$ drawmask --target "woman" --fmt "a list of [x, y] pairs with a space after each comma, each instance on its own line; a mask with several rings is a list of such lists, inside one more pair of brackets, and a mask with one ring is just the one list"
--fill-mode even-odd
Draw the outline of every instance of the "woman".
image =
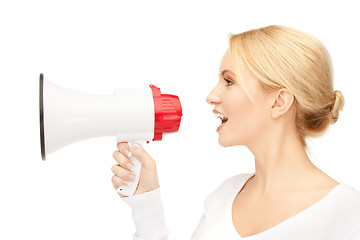
[[[249, 148], [255, 157], [255, 173], [234, 176], [224, 182], [206, 198], [204, 205], [204, 213], [196, 230], [193, 235], [192, 240], [207, 239], [300, 239], [304, 240], [335, 239], [360, 239], [360, 193], [351, 186], [339, 183], [324, 173], [311, 162], [306, 153], [306, 137], [319, 136], [325, 132], [329, 125], [335, 123], [344, 104], [344, 99], [340, 91], [334, 91], [332, 69], [330, 57], [326, 49], [319, 40], [301, 31], [281, 26], [269, 26], [230, 36], [229, 48], [225, 53], [221, 62], [218, 83], [206, 99], [208, 103], [214, 105], [214, 113], [223, 120], [218, 130], [220, 145], [225, 147], [243, 145]], [[132, 207], [136, 230], [135, 239], [167, 239], [168, 232], [164, 221], [155, 161], [141, 148], [130, 147], [125, 143], [118, 143], [119, 151], [114, 152], [114, 158], [119, 164], [113, 166], [112, 170], [115, 175], [112, 180], [115, 189], [131, 180], [131, 163], [127, 157], [131, 153], [141, 161], [143, 165], [139, 186], [134, 196], [122, 199]]]

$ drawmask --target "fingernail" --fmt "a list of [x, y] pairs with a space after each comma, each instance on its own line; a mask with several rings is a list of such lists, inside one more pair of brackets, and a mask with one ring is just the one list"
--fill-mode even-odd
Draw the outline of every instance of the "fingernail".
[[125, 181], [123, 182], [124, 186], [129, 185], [129, 181]]
[[124, 152], [126, 156], [130, 157], [132, 154], [126, 149], [124, 149]]
[[135, 175], [131, 175], [128, 177], [132, 180], [130, 181], [134, 181], [136, 177]]
[[127, 163], [127, 168], [132, 171], [134, 169], [134, 165], [130, 163]]
[[137, 144], [131, 144], [130, 148], [130, 152], [131, 150], [132, 152], [137, 150], [138, 147]]

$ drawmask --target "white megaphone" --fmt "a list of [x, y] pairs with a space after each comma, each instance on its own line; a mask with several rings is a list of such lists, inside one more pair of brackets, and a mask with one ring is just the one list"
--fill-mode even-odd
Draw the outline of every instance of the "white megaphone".
[[[141, 88], [115, 89], [114, 94], [108, 95], [97, 95], [78, 92], [58, 86], [49, 81], [44, 79], [44, 75], [40, 73], [39, 88], [40, 128], [41, 150], [42, 159], [45, 160], [48, 155], [57, 150], [65, 146], [75, 142], [90, 138], [108, 136], [116, 136], [117, 142], [121, 142], [142, 143], [152, 141], [161, 140], [163, 133], [177, 132], [179, 128], [182, 115], [182, 107], [179, 99], [176, 95], [161, 94], [160, 89], [152, 85], [146, 88]], [[134, 163], [134, 167], [133, 171], [136, 175], [136, 179], [128, 185], [119, 187], [118, 192], [127, 196], [132, 196], [136, 190], [140, 176], [141, 164], [134, 156], [129, 156], [130, 160]]]

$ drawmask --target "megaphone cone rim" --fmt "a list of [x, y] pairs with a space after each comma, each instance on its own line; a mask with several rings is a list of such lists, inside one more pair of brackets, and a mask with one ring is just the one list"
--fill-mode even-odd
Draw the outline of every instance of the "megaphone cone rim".
[[46, 160], [45, 147], [44, 127], [44, 117], [43, 92], [44, 77], [43, 73], [41, 73], [39, 79], [39, 100], [40, 118], [40, 132], [41, 150], [42, 160]]

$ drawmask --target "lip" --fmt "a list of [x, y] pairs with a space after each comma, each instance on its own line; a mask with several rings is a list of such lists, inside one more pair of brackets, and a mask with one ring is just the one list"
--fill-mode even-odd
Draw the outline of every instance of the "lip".
[[220, 113], [218, 114], [226, 115], [220, 112], [215, 109], [213, 111], [214, 114]]
[[218, 132], [220, 131], [222, 127], [226, 124], [226, 123], [227, 122], [223, 123], [215, 130]]
[[[215, 130], [218, 132], [220, 131], [223, 126], [227, 123], [227, 121], [223, 123]], [[219, 114], [226, 115], [222, 113], [215, 109], [213, 111], [214, 114]]]

